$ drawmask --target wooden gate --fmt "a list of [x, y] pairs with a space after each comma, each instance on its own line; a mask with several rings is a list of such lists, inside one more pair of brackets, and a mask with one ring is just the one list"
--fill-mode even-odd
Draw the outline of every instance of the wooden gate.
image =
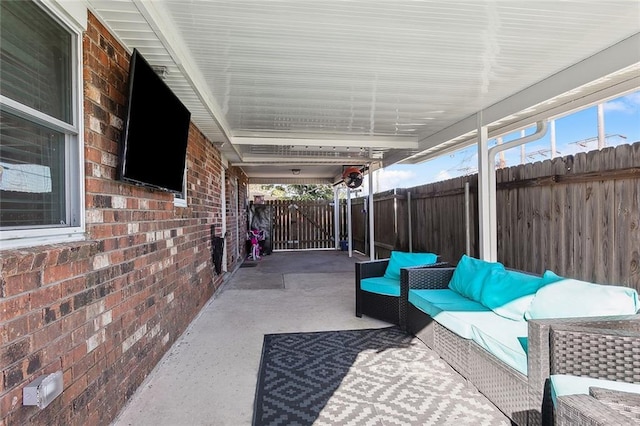
[[324, 200], [309, 201], [272, 200], [265, 203], [272, 206], [273, 234], [272, 242], [274, 250], [309, 249], [335, 249], [334, 230], [334, 213], [333, 202]]

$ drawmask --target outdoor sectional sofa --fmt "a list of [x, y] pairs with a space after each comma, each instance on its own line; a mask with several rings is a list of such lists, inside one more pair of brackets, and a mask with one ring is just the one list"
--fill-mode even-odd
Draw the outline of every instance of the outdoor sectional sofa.
[[[562, 278], [549, 271], [540, 276], [505, 269], [501, 264], [485, 262], [464, 256], [455, 268], [421, 269], [403, 269], [401, 276], [400, 314], [408, 332], [415, 335], [437, 353], [518, 425], [543, 425], [543, 410], [548, 424], [553, 416], [549, 396], [549, 379], [552, 373], [610, 379], [609, 365], [614, 365], [618, 380], [639, 381], [640, 366], [636, 358], [631, 365], [624, 367], [631, 357], [616, 360], [617, 354], [624, 357], [625, 350], [634, 352], [638, 357], [639, 341], [620, 332], [638, 319], [638, 296], [636, 291], [625, 287], [600, 285]], [[608, 358], [582, 361], [579, 346], [587, 355], [592, 344], [605, 346]], [[576, 343], [562, 346], [559, 342], [569, 334]], [[631, 373], [619, 373], [626, 368], [636, 371]]]
[[431, 253], [420, 253], [392, 251], [389, 258], [370, 261], [356, 262], [355, 267], [355, 309], [357, 318], [364, 315], [399, 325], [401, 318], [399, 312], [400, 280], [402, 268], [429, 267], [436, 267], [451, 266], [446, 262], [442, 262], [438, 255]]

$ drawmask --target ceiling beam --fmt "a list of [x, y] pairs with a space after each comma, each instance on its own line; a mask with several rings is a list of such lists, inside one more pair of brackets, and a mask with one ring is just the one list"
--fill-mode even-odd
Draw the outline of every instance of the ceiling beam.
[[241, 162], [230, 162], [233, 166], [266, 165], [272, 165], [309, 164], [313, 165], [342, 164], [363, 164], [372, 161], [378, 161], [373, 159], [361, 158], [333, 157], [267, 157], [263, 155], [244, 155]]
[[362, 147], [369, 148], [417, 149], [419, 148], [419, 144], [416, 138], [409, 139], [407, 138], [382, 138], [378, 137], [356, 138], [351, 137], [347, 139], [333, 139], [325, 137], [321, 138], [301, 138], [271, 137], [266, 136], [258, 137], [243, 137], [235, 136], [231, 140], [232, 144], [241, 145], [267, 145], [290, 146], [322, 146], [351, 147], [358, 148]]

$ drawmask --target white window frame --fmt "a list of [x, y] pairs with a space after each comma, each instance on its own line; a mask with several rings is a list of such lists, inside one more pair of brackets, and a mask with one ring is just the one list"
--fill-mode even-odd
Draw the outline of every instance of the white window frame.
[[179, 194], [174, 194], [174, 206], [179, 207], [188, 207], [187, 198], [187, 162], [185, 161], [182, 192]]
[[5, 111], [61, 132], [65, 134], [65, 150], [66, 154], [65, 169], [66, 176], [65, 201], [71, 224], [60, 227], [51, 226], [45, 227], [28, 227], [21, 229], [10, 229], [0, 230], [0, 250], [46, 244], [79, 241], [85, 239], [85, 209], [84, 160], [83, 91], [82, 48], [83, 32], [86, 28], [86, 8], [83, 12], [75, 5], [68, 11], [63, 4], [45, 1], [34, 1], [47, 12], [63, 28], [70, 33], [73, 39], [72, 64], [72, 124], [57, 120], [6, 97], [0, 95], [0, 108]]

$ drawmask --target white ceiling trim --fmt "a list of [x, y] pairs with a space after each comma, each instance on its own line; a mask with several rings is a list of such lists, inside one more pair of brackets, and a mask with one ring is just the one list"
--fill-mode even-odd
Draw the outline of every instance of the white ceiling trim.
[[367, 158], [332, 157], [322, 157], [318, 156], [312, 157], [290, 157], [278, 156], [268, 157], [264, 155], [244, 155], [241, 161], [231, 163], [235, 166], [239, 166], [272, 165], [277, 164], [281, 165], [288, 164], [341, 164], [366, 163], [372, 161], [378, 161], [377, 159]]
[[232, 137], [232, 143], [239, 145], [279, 145], [302, 146], [318, 146], [325, 147], [329, 146], [340, 147], [344, 147], [387, 148], [392, 145], [396, 149], [417, 149], [420, 147], [417, 140], [409, 140], [397, 138], [393, 139], [367, 138], [369, 139], [341, 139], [313, 138], [306, 139], [279, 137]]
[[[322, 184], [333, 184], [335, 183], [334, 179], [328, 178], [278, 178], [278, 184], [305, 184], [309, 185]], [[252, 177], [250, 184], [259, 184], [266, 185], [274, 183], [273, 177]]]

